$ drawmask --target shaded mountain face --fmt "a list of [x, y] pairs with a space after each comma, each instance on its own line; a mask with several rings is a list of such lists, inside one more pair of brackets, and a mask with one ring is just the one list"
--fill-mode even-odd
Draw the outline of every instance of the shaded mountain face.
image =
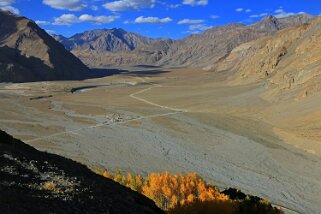
[[89, 70], [83, 63], [72, 54], [65, 49], [62, 45], [40, 28], [32, 21], [26, 18], [22, 17], [6, 12], [0, 10], [0, 82], [15, 82], [38, 81], [53, 80], [80, 79], [85, 78]]
[[59, 156], [38, 151], [18, 140], [14, 139], [3, 131], [0, 131], [0, 205], [1, 213], [23, 213], [32, 211], [34, 213], [122, 213], [163, 213], [152, 201], [145, 197], [108, 179], [93, 173], [86, 167], [76, 162]]
[[99, 30], [88, 31], [84, 33], [78, 34], [70, 38], [65, 38], [56, 36], [57, 40], [63, 43], [67, 49], [71, 51], [90, 67], [99, 68], [142, 65], [147, 65], [169, 67], [184, 67], [188, 66], [197, 67], [204, 67], [211, 70], [211, 65], [223, 59], [236, 47], [244, 43], [255, 40], [274, 33], [285, 28], [304, 24], [309, 22], [315, 17], [304, 14], [278, 19], [272, 16], [267, 16], [260, 22], [247, 26], [240, 23], [235, 23], [219, 27], [215, 27], [201, 34], [193, 35], [180, 40], [160, 39], [151, 39], [135, 34], [127, 32], [121, 29]]

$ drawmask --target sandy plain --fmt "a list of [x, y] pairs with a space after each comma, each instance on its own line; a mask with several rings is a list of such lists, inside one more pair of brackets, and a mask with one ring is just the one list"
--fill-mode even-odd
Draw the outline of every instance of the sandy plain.
[[[237, 187], [248, 193], [267, 198], [277, 205], [284, 207], [288, 213], [321, 213], [321, 145], [320, 122], [321, 106], [321, 93], [301, 100], [292, 99], [290, 95], [287, 99], [267, 99], [270, 87], [266, 82], [244, 85], [229, 85], [222, 75], [195, 69], [157, 70], [152, 69], [119, 74], [103, 78], [78, 81], [45, 82], [16, 84], [0, 84], [0, 128], [20, 139], [41, 150], [58, 154], [81, 162], [93, 169], [126, 170], [146, 174], [152, 172], [168, 171], [173, 173], [188, 172], [197, 172], [208, 181], [221, 187]], [[69, 92], [73, 88], [79, 88], [73, 93]]]

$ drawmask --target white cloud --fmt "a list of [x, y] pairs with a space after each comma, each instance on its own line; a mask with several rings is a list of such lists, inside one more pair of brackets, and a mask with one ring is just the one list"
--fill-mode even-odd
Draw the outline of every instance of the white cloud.
[[161, 1], [157, 0], [157, 3], [165, 6], [167, 10], [169, 8], [173, 9], [183, 6], [180, 4], [169, 4], [166, 2]]
[[98, 6], [92, 5], [94, 6], [89, 7], [94, 11], [97, 11], [99, 9]]
[[305, 12], [297, 12], [299, 13], [292, 12], [288, 12], [283, 9], [281, 7], [273, 12], [276, 13], [273, 15], [277, 18], [284, 18], [290, 16], [296, 15], [305, 14]]
[[80, 22], [78, 18], [78, 17], [73, 14], [64, 14], [59, 17], [55, 18], [54, 17], [54, 21], [53, 25], [64, 25], [68, 26], [74, 24], [74, 23], [78, 23]]
[[278, 9], [273, 12], [277, 13], [281, 13], [285, 11], [282, 9]]
[[236, 8], [235, 11], [238, 12], [242, 12], [249, 13], [253, 11], [250, 9], [240, 8]]
[[211, 15], [210, 17], [213, 19], [217, 19], [221, 17], [217, 15]]
[[188, 34], [198, 34], [202, 32], [200, 31], [185, 31], [181, 33]]
[[203, 20], [199, 20], [201, 19], [195, 20], [188, 19], [185, 19], [181, 20], [177, 23], [180, 24], [197, 24], [202, 23], [205, 21]]
[[9, 12], [16, 14], [20, 14], [20, 13], [19, 9], [16, 8], [10, 5], [6, 6], [1, 6], [0, 9], [7, 11], [11, 11]]
[[117, 1], [109, 2], [103, 5], [106, 9], [116, 12], [117, 11], [118, 11], [137, 10], [145, 8], [151, 8], [155, 6], [156, 0], [119, 0]]
[[208, 5], [208, 0], [184, 0], [183, 3], [183, 4], [193, 6], [204, 6]]
[[94, 16], [86, 14], [84, 14], [80, 16], [79, 19], [82, 22], [89, 22], [97, 24], [104, 24], [114, 22], [117, 18], [118, 20], [119, 16]]
[[50, 25], [51, 23], [47, 21], [44, 21], [38, 20], [36, 21], [35, 21], [37, 25]]
[[53, 30], [44, 30], [49, 34], [51, 35], [56, 33], [55, 32], [54, 30]]
[[164, 18], [154, 17], [145, 17], [141, 16], [135, 19], [135, 23], [141, 23], [156, 24], [160, 24], [172, 22], [172, 19], [168, 17]]
[[195, 25], [190, 25], [189, 28], [189, 30], [182, 33], [191, 34], [198, 34], [203, 32], [204, 31], [208, 30], [212, 28], [212, 26], [208, 26], [204, 24], [193, 24]]
[[250, 18], [255, 18], [264, 17], [268, 15], [268, 13], [263, 13], [259, 14], [255, 14], [250, 16]]
[[177, 8], [181, 6], [180, 4], [170, 4], [169, 7], [172, 8]]
[[[305, 14], [305, 12], [293, 13], [295, 12], [287, 12], [280, 7], [280, 8], [274, 11], [274, 16], [277, 18], [284, 18], [289, 16], [296, 15]], [[260, 14], [251, 15], [250, 18], [257, 18], [264, 17], [270, 14], [266, 13], [262, 13]]]
[[190, 25], [189, 28], [190, 31], [204, 31], [212, 28], [212, 26], [208, 26], [203, 24], [196, 24], [194, 25]]
[[302, 14], [302, 12], [298, 13], [291, 12], [287, 12], [282, 9], [278, 9], [274, 11], [275, 13], [275, 17], [279, 18], [283, 18], [294, 15], [301, 14]]
[[19, 14], [20, 13], [19, 9], [16, 8], [11, 5], [15, 3], [15, 0], [0, 0], [0, 9], [7, 11], [9, 11], [15, 14]]
[[87, 6], [84, 2], [83, 0], [43, 0], [43, 3], [53, 8], [63, 10], [76, 11], [80, 11], [86, 7]]
[[16, 1], [12, 0], [1, 0], [0, 2], [0, 6], [7, 6], [12, 4]]
[[104, 24], [114, 22], [120, 16], [94, 16], [86, 14], [84, 14], [78, 17], [73, 14], [63, 14], [63, 15], [54, 19], [53, 25], [62, 25], [69, 26], [73, 24], [84, 22], [88, 22], [96, 24]]

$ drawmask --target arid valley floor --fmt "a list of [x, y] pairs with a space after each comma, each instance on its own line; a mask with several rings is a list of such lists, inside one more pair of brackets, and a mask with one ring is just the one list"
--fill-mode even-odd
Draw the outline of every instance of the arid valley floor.
[[[273, 87], [264, 81], [257, 84], [240, 85], [232, 84], [228, 81], [220, 81], [226, 78], [218, 73], [192, 69], [162, 70], [153, 69], [141, 71], [126, 72], [103, 78], [77, 81], [44, 82], [0, 85], [0, 128], [38, 149], [62, 155], [84, 163], [93, 169], [126, 170], [142, 173], [169, 171], [174, 172], [197, 172], [207, 180], [223, 188], [229, 186], [240, 188], [245, 192], [267, 198], [277, 205], [285, 207], [289, 213], [317, 213], [321, 208], [321, 200], [319, 196], [321, 191], [321, 149], [320, 145], [321, 137], [319, 130], [321, 123], [318, 119], [321, 112], [316, 107], [320, 105], [320, 93], [304, 99], [288, 98], [287, 102], [274, 102], [266, 92], [268, 87]], [[70, 92], [72, 88], [80, 88], [73, 93]]]

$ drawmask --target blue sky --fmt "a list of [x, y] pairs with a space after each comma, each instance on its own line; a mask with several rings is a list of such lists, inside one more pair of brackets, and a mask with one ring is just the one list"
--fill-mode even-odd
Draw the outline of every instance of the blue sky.
[[41, 27], [49, 32], [69, 36], [87, 30], [102, 28], [123, 28], [128, 31], [139, 33], [146, 36], [153, 37], [166, 37], [176, 39], [181, 38], [193, 33], [198, 33], [203, 31], [212, 27], [234, 22], [242, 22], [248, 24], [258, 21], [267, 15], [274, 15], [280, 18], [305, 12], [310, 14], [317, 15], [321, 14], [321, 1], [311, 0], [302, 1], [288, 0], [279, 0], [277, 1], [265, 0], [256, 1], [252, 0], [160, 0], [0, 0], [0, 8], [11, 11], [35, 20]]

